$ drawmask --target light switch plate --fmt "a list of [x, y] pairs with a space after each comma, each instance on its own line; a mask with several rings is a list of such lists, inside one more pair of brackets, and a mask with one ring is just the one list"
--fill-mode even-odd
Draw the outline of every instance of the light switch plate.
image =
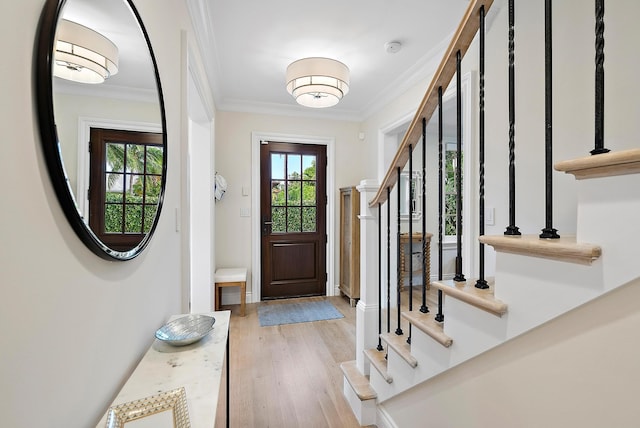
[[495, 208], [493, 207], [486, 207], [485, 210], [485, 225], [489, 225], [491, 226], [495, 225], [495, 217], [494, 219], [495, 212]]

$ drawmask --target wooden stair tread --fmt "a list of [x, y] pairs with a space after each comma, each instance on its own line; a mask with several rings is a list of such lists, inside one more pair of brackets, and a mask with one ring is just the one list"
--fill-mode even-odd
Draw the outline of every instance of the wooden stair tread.
[[362, 374], [357, 367], [355, 360], [341, 363], [340, 366], [346, 379], [347, 379], [359, 399], [363, 401], [377, 398], [377, 394], [371, 386], [367, 377]]
[[640, 173], [640, 149], [632, 149], [622, 151], [612, 152], [559, 162], [554, 165], [555, 169], [569, 174], [573, 174], [576, 179], [587, 179], [601, 177]]
[[409, 312], [403, 312], [402, 316], [416, 328], [428, 335], [441, 344], [446, 347], [450, 347], [453, 341], [453, 339], [443, 333], [443, 324], [435, 321], [433, 313], [423, 313], [419, 311], [411, 311]]
[[438, 290], [442, 290], [444, 294], [450, 296], [493, 314], [499, 316], [501, 316], [507, 312], [508, 305], [494, 297], [494, 287], [493, 280], [487, 280], [490, 288], [486, 289], [479, 289], [475, 287], [476, 279], [468, 279], [467, 281], [461, 282], [456, 282], [452, 280], [432, 282], [432, 286]]
[[384, 351], [379, 351], [376, 349], [368, 349], [364, 351], [366, 359], [367, 357], [371, 363], [381, 375], [387, 383], [393, 383], [393, 378], [388, 374], [387, 367], [387, 360], [385, 357], [386, 355]]
[[558, 239], [542, 239], [537, 235], [525, 235], [517, 236], [495, 235], [489, 236], [485, 235], [479, 237], [480, 242], [493, 247], [497, 251], [543, 258], [586, 265], [590, 265], [593, 261], [601, 256], [601, 248], [596, 245], [585, 243], [578, 243], [575, 236], [563, 236]]
[[410, 345], [406, 343], [406, 336], [402, 335], [396, 335], [390, 333], [380, 334], [380, 338], [386, 343], [407, 362], [410, 366], [414, 368], [417, 366], [418, 362], [411, 354], [411, 350]]

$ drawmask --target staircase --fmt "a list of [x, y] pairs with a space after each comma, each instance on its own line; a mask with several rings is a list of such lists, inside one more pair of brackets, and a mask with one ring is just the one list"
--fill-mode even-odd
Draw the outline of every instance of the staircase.
[[[514, 340], [535, 332], [539, 335], [553, 335], [554, 325], [588, 303], [606, 301], [614, 290], [635, 287], [640, 281], [640, 263], [637, 259], [634, 242], [640, 239], [640, 191], [640, 149], [628, 149], [555, 163], [555, 170], [575, 176], [576, 208], [575, 236], [563, 235], [560, 239], [540, 239], [537, 234], [517, 236], [493, 235], [480, 236], [478, 241], [495, 249], [495, 277], [487, 278], [490, 288], [482, 290], [475, 287], [476, 280], [469, 278], [464, 282], [440, 281], [431, 283], [432, 291], [440, 290], [444, 295], [444, 322], [436, 322], [433, 305], [430, 313], [403, 310], [401, 315], [404, 322], [411, 326], [411, 344], [407, 343], [407, 336], [384, 332], [381, 336], [382, 350], [371, 345], [373, 299], [367, 299], [365, 290], [358, 318], [358, 334], [366, 336], [358, 338], [362, 353], [353, 361], [343, 363], [344, 393], [361, 424], [381, 427], [427, 426], [497, 426], [540, 426], [545, 415], [532, 414], [529, 419], [523, 420], [524, 409], [512, 421], [496, 412], [495, 419], [466, 419], [457, 412], [482, 413], [473, 402], [465, 401], [461, 408], [448, 401], [444, 407], [438, 396], [449, 394], [435, 386], [455, 389], [457, 384], [470, 383], [469, 378], [484, 376], [458, 367], [472, 367], [471, 362], [490, 355], [507, 367], [510, 363], [509, 349]], [[437, 86], [448, 82], [445, 76], [450, 48], [406, 136], [406, 141], [416, 138], [418, 118], [432, 115], [429, 99]], [[406, 163], [404, 140], [380, 188], [394, 186], [393, 171]], [[598, 420], [600, 412], [616, 421], [616, 416], [599, 411], [596, 402], [586, 402], [584, 407], [572, 411], [591, 415], [591, 422]], [[380, 201], [380, 193], [371, 192], [368, 199], [363, 193], [363, 224], [366, 225], [367, 200]], [[624, 410], [617, 426], [627, 426], [635, 410]], [[468, 16], [474, 14], [482, 3], [488, 8], [492, 2], [470, 1]], [[364, 227], [362, 239], [374, 241], [373, 228]], [[372, 261], [371, 249], [363, 245], [363, 260]], [[377, 296], [377, 284], [367, 284], [371, 296]], [[478, 397], [478, 403], [491, 403], [491, 397]], [[429, 422], [443, 419], [441, 413], [451, 415], [447, 422]], [[546, 426], [570, 426], [556, 421]], [[578, 421], [581, 417], [573, 415], [565, 420]], [[596, 426], [588, 422], [571, 426]], [[362, 276], [366, 282], [367, 273], [364, 265]], [[455, 36], [452, 47], [460, 43]], [[604, 319], [608, 314], [593, 314]], [[496, 409], [509, 410], [496, 404]], [[632, 347], [632, 355], [640, 353]], [[502, 400], [510, 398], [507, 392]]]
[[[384, 352], [368, 348], [364, 353], [371, 367], [368, 377], [358, 372], [354, 362], [343, 363], [345, 378], [345, 395], [361, 409], [369, 408], [369, 412], [360, 412], [362, 425], [380, 423], [378, 405], [454, 367], [533, 329], [640, 277], [640, 266], [629, 246], [620, 243], [620, 231], [616, 232], [616, 225], [627, 224], [625, 235], [640, 238], [640, 226], [634, 216], [640, 211], [640, 175], [636, 172], [640, 165], [638, 149], [598, 157], [598, 166], [607, 170], [607, 176], [581, 177], [579, 181], [577, 236], [558, 240], [541, 240], [536, 236], [509, 237], [505, 236], [481, 236], [480, 241], [495, 248], [497, 253], [495, 278], [486, 291], [474, 287], [474, 278], [462, 283], [447, 281], [431, 283], [434, 289], [443, 291], [446, 296], [444, 303], [445, 322], [435, 322], [432, 314], [423, 314], [418, 311], [403, 312], [402, 316], [413, 328], [411, 345], [406, 343], [406, 337], [383, 333]], [[561, 162], [557, 167], [577, 176], [583, 174]], [[624, 157], [629, 161], [615, 166], [616, 157]], [[581, 159], [569, 163], [578, 165], [586, 160]]]

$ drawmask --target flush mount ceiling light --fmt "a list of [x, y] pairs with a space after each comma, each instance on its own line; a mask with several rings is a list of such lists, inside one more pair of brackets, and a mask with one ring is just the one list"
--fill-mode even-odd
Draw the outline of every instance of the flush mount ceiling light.
[[287, 68], [286, 74], [287, 90], [296, 100], [300, 104], [307, 107], [320, 108], [335, 106], [349, 90], [349, 70], [347, 66], [340, 62], [332, 59], [313, 57], [298, 60], [290, 64]]
[[55, 45], [53, 74], [58, 77], [77, 82], [95, 84], [101, 83], [118, 72], [118, 48], [109, 39], [89, 28], [68, 20], [61, 20], [58, 26]]

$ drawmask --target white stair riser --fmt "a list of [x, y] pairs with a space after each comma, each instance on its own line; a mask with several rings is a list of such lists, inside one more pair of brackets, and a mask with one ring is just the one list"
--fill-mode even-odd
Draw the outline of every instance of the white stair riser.
[[[388, 348], [387, 367], [388, 372], [393, 378], [393, 383], [391, 384], [395, 390], [400, 391], [407, 389], [415, 384], [415, 369], [408, 364], [399, 354], [390, 347]], [[406, 334], [402, 337], [406, 339], [407, 335]]]
[[579, 265], [565, 262], [505, 253], [497, 253], [496, 284], [495, 297], [509, 303], [508, 313], [503, 316], [507, 326], [507, 339], [512, 338], [554, 318], [600, 295], [604, 290], [602, 283], [602, 263], [597, 259], [591, 266]]
[[619, 176], [577, 181], [578, 189], [578, 195], [577, 238], [579, 242], [595, 243], [603, 249], [601, 258], [604, 264], [603, 275], [604, 285], [610, 289], [626, 283], [640, 276], [640, 264], [636, 259], [636, 245], [640, 236], [640, 223], [637, 218], [640, 211], [640, 174]]
[[370, 374], [369, 382], [372, 388], [376, 391], [378, 403], [396, 395], [400, 392], [403, 390], [397, 390], [396, 386], [395, 381], [391, 383], [387, 383], [383, 376], [379, 373], [377, 369], [372, 368]]
[[425, 333], [416, 328], [413, 328], [412, 335], [412, 345], [411, 343], [412, 354], [419, 362], [418, 366], [416, 367], [420, 381], [428, 379], [446, 370], [450, 367], [451, 353], [450, 349], [443, 346]]
[[451, 366], [461, 363], [499, 344], [505, 340], [507, 327], [505, 319], [492, 314], [446, 295], [443, 310], [445, 318], [444, 327], [444, 333], [454, 339], [451, 348]]
[[353, 390], [345, 376], [343, 383], [343, 393], [359, 423], [362, 425], [370, 425], [375, 424], [376, 420], [377, 407], [375, 399], [365, 400], [360, 400], [356, 393]]

